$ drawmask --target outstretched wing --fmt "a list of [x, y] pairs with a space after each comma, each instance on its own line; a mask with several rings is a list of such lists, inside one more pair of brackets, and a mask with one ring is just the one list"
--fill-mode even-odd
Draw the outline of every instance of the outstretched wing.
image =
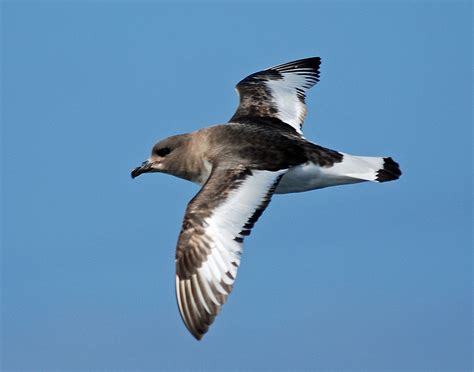
[[204, 335], [225, 302], [232, 289], [240, 262], [244, 236], [249, 235], [252, 228], [269, 203], [275, 189], [286, 170], [273, 171], [241, 169], [217, 169], [213, 170], [208, 180], [201, 190], [188, 204], [177, 246], [176, 257], [176, 293], [179, 309], [185, 325], [195, 338], [199, 340]]
[[278, 120], [292, 126], [300, 135], [307, 109], [305, 103], [305, 92], [319, 81], [319, 67], [321, 62], [319, 57], [315, 57], [299, 60], [276, 66], [267, 69], [253, 74], [240, 81], [236, 87], [240, 97], [240, 104], [230, 122], [255, 122], [265, 118], [273, 121]]

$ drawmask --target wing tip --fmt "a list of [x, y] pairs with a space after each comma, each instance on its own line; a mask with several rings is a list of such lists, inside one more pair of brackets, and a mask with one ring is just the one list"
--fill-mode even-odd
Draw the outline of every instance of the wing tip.
[[[196, 303], [194, 298], [192, 298], [193, 284], [186, 279], [182, 279], [176, 274], [176, 298], [181, 318], [188, 332], [199, 342], [208, 331], [211, 324], [214, 322], [215, 318], [219, 313], [223, 302], [215, 306], [211, 313], [207, 312], [203, 306], [200, 310], [192, 307], [198, 306]], [[186, 287], [188, 283], [192, 287]]]
[[283, 70], [308, 69], [312, 69], [314, 73], [319, 74], [319, 68], [321, 64], [321, 57], [309, 57], [307, 58], [299, 59], [282, 64], [271, 67], [270, 69]]
[[202, 340], [205, 333], [199, 333], [191, 332], [192, 336], [198, 341], [201, 341]]

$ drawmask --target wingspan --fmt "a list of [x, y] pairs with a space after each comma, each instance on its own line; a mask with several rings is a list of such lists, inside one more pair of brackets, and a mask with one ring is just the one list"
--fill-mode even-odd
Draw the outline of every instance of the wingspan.
[[276, 66], [267, 69], [250, 75], [238, 83], [236, 87], [240, 97], [240, 104], [230, 122], [256, 122], [266, 119], [273, 122], [279, 121], [289, 125], [301, 134], [303, 124], [307, 110], [305, 103], [305, 92], [319, 81], [319, 67], [321, 62], [319, 57], [314, 57], [299, 60]]
[[176, 293], [179, 309], [184, 323], [193, 336], [199, 340], [204, 335], [225, 302], [232, 289], [240, 262], [244, 237], [250, 234], [251, 229], [269, 203], [275, 189], [286, 170], [271, 171], [240, 169], [215, 169], [204, 186], [188, 205], [178, 243], [176, 255]]

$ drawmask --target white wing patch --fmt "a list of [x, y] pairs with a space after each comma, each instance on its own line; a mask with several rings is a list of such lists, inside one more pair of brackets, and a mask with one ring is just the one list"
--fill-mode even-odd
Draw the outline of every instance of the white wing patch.
[[314, 80], [311, 75], [305, 75], [303, 71], [299, 70], [296, 72], [282, 72], [283, 78], [282, 80], [268, 80], [265, 83], [271, 92], [273, 104], [275, 105], [278, 111], [276, 115], [279, 119], [295, 128], [298, 133], [302, 134], [302, 125], [306, 116], [307, 110], [304, 100], [304, 92], [315, 84]]
[[[231, 193], [226, 201], [213, 212], [211, 217], [205, 220], [206, 225], [205, 234], [211, 242], [211, 254], [208, 259], [198, 271], [201, 273], [208, 273], [205, 278], [212, 281], [223, 294], [229, 294], [219, 287], [219, 282], [223, 280], [227, 284], [233, 284], [236, 276], [243, 244], [233, 239], [245, 237], [239, 233], [243, 230], [246, 223], [259, 207], [265, 195], [275, 182], [276, 178], [285, 172], [254, 171], [252, 176], [246, 179], [241, 187]], [[226, 275], [227, 271], [231, 274], [233, 279]]]
[[184, 321], [187, 327], [196, 338], [200, 339], [214, 319], [232, 289], [240, 262], [244, 236], [249, 234], [254, 223], [268, 203], [276, 185], [286, 170], [272, 171], [254, 171], [247, 176], [239, 186], [228, 193], [226, 199], [212, 211], [211, 215], [203, 220], [204, 234], [193, 236], [188, 248], [193, 250], [195, 246], [206, 246], [209, 252], [203, 261], [201, 266], [195, 268], [195, 272], [188, 278], [182, 278], [176, 275], [176, 286], [178, 305]]
[[258, 123], [265, 122], [265, 118], [269, 122], [276, 122], [270, 119], [279, 119], [282, 124], [289, 125], [302, 135], [302, 126], [306, 115], [305, 92], [319, 81], [319, 67], [321, 62], [319, 57], [313, 57], [275, 66], [248, 76], [237, 84], [237, 88], [240, 98], [240, 104], [230, 122], [237, 122]]

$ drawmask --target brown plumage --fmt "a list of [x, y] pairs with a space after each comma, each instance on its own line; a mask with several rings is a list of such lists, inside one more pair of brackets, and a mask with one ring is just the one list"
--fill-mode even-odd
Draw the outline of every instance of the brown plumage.
[[368, 181], [383, 182], [397, 179], [401, 174], [398, 164], [389, 157], [367, 157], [353, 156], [319, 146], [305, 139], [302, 135], [301, 129], [306, 113], [305, 92], [319, 81], [320, 58], [316, 57], [283, 64], [253, 74], [242, 80], [237, 86], [240, 97], [240, 104], [229, 123], [201, 129], [196, 132], [174, 136], [159, 142], [153, 147], [150, 157], [131, 172], [134, 178], [143, 173], [152, 172], [167, 173], [203, 185], [200, 191], [188, 204], [178, 241], [176, 252], [176, 296], [181, 316], [187, 328], [195, 338], [200, 339], [208, 330], [232, 290], [239, 266], [244, 240], [268, 205], [274, 193], [300, 192], [326, 187]]

